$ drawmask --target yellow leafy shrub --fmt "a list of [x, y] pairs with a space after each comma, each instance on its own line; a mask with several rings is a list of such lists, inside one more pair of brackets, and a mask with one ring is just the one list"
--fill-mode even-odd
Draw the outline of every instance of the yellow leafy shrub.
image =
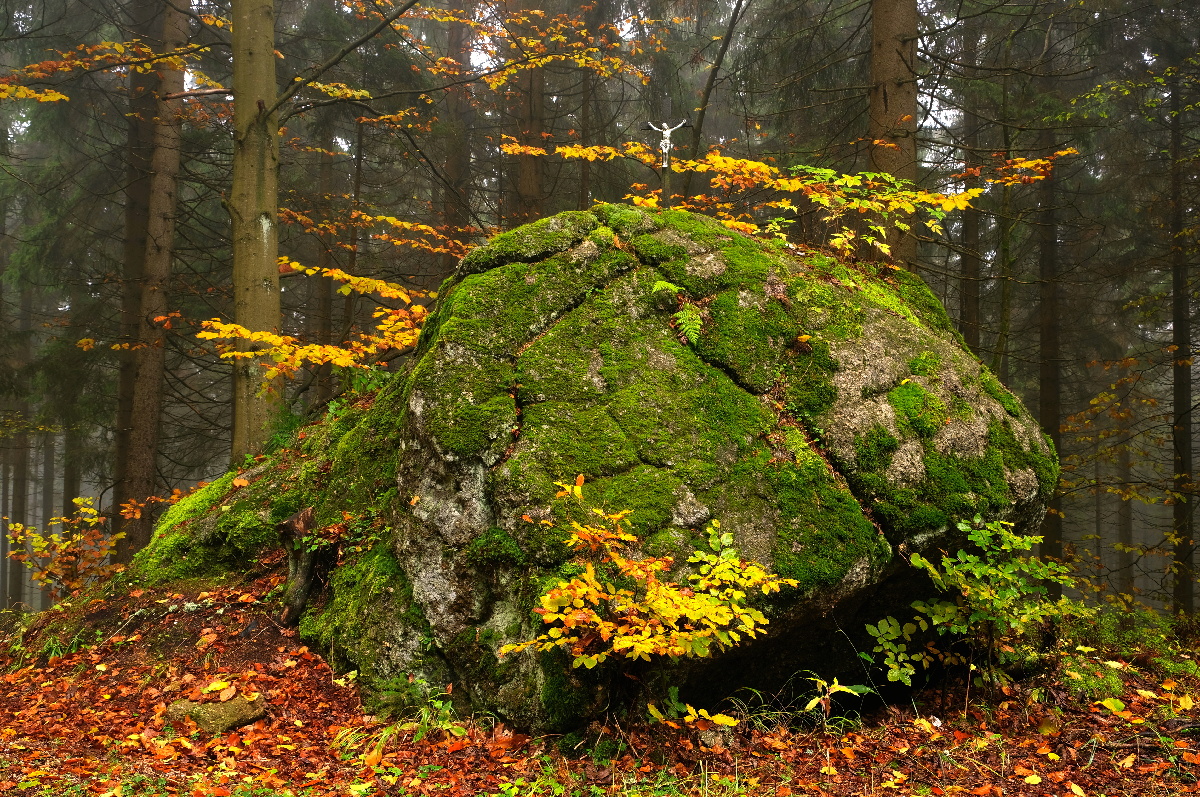
[[[569, 581], [561, 581], [543, 595], [535, 611], [550, 628], [531, 641], [503, 647], [502, 654], [533, 648], [546, 651], [561, 647], [571, 654], [574, 667], [593, 668], [613, 655], [627, 659], [650, 661], [652, 656], [705, 657], [756, 636], [769, 622], [762, 612], [747, 603], [752, 593], [770, 594], [798, 582], [777, 577], [757, 563], [741, 559], [733, 546], [733, 535], [723, 531], [715, 519], [707, 530], [709, 550], [697, 550], [687, 559], [694, 569], [683, 585], [663, 578], [675, 563], [672, 557], [634, 557], [627, 548], [638, 540], [626, 530], [627, 511], [610, 514], [594, 508], [589, 511], [599, 519], [588, 523], [572, 522], [568, 544], [581, 554], [578, 562], [584, 572]], [[573, 485], [562, 485], [564, 492], [581, 499], [581, 478]]]

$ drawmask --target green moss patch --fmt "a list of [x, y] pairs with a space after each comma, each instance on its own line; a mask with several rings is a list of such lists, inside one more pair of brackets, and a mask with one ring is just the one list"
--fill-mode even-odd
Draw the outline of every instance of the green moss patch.
[[910, 359], [909, 363], [910, 374], [927, 377], [933, 377], [937, 375], [942, 364], [942, 359], [940, 355], [931, 351], [923, 351], [922, 353]]
[[461, 262], [460, 271], [464, 273], [476, 273], [488, 270], [503, 264], [536, 261], [557, 252], [563, 252], [578, 242], [599, 225], [598, 219], [591, 213], [583, 211], [568, 211], [496, 236], [487, 244], [472, 251]]
[[422, 627], [428, 628], [418, 606], [413, 602], [411, 583], [390, 551], [387, 543], [381, 541], [369, 550], [352, 556], [332, 573], [325, 602], [304, 612], [299, 629], [301, 636], [317, 650], [332, 651], [337, 659], [367, 671], [372, 671], [384, 652], [384, 647], [394, 641], [388, 638], [389, 622], [379, 622], [381, 618], [404, 617], [409, 626], [419, 632]]
[[1011, 417], [1019, 417], [1021, 410], [1019, 402], [1000, 382], [990, 371], [985, 368], [980, 375], [981, 385], [986, 393], [1000, 404]]
[[923, 438], [930, 438], [945, 424], [949, 417], [949, 410], [943, 401], [914, 382], [906, 381], [889, 391], [888, 399], [896, 412], [897, 419], [902, 431]]
[[156, 529], [158, 534], [165, 535], [172, 531], [178, 524], [191, 520], [208, 510], [230, 490], [233, 481], [237, 476], [236, 471], [231, 471], [218, 478], [206, 486], [183, 498], [169, 508], [159, 520]]
[[962, 339], [942, 304], [919, 276], [903, 269], [892, 271], [890, 275], [895, 284], [895, 290], [908, 308], [929, 328], [946, 335], [961, 344]]

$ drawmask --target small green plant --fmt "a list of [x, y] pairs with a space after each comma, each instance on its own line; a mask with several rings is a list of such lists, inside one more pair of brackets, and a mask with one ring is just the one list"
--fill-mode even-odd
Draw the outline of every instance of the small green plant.
[[807, 679], [813, 683], [816, 689], [816, 694], [807, 704], [804, 710], [809, 713], [819, 707], [823, 713], [824, 719], [828, 720], [832, 710], [834, 696], [841, 693], [863, 696], [871, 693], [875, 690], [863, 685], [842, 685], [835, 676], [832, 682], [828, 682], [818, 676], [813, 675]]
[[[1047, 584], [1073, 585], [1070, 566], [1021, 554], [1043, 540], [1040, 536], [1014, 534], [1010, 523], [995, 521], [984, 523], [977, 515], [972, 523], [958, 522], [958, 529], [965, 533], [974, 550], [958, 550], [954, 556], [944, 553], [937, 564], [916, 553], [911, 557], [911, 565], [925, 571], [939, 589], [955, 593], [955, 600], [917, 601], [911, 605], [919, 614], [905, 624], [890, 616], [865, 629], [877, 641], [873, 652], [882, 655], [888, 679], [910, 685], [917, 666], [927, 667], [935, 661], [962, 663], [961, 656], [937, 648], [932, 641], [918, 649], [911, 649], [916, 633], [933, 629], [937, 634], [965, 637], [972, 647], [985, 653], [984, 680], [993, 684], [1002, 676], [997, 665], [1000, 651], [1017, 649], [1013, 644], [1050, 621], [1087, 612], [1065, 597], [1053, 602], [1047, 596]], [[867, 653], [862, 654], [869, 662], [874, 659]]]
[[[389, 745], [402, 733], [412, 733], [412, 742], [418, 743], [427, 738], [431, 740], [467, 736], [468, 730], [458, 719], [451, 698], [451, 686], [439, 691], [422, 679], [410, 676], [407, 680], [385, 693], [384, 702], [376, 708], [397, 719], [377, 731], [368, 733], [356, 728], [344, 728], [334, 737], [334, 745], [343, 759], [359, 757], [368, 767], [378, 767]], [[386, 694], [394, 695], [390, 701]]]
[[680, 727], [679, 722], [694, 726], [701, 730], [706, 730], [714, 726], [732, 727], [738, 724], [738, 720], [722, 713], [712, 714], [703, 709], [698, 709], [680, 700], [678, 686], [671, 686], [663, 702], [665, 710], [660, 710], [654, 702], [650, 702], [647, 706], [648, 715], [656, 722], [676, 729]]
[[672, 316], [672, 324], [683, 339], [693, 346], [698, 342], [703, 326], [703, 315], [698, 305], [688, 300], [681, 287], [664, 280], [658, 280], [652, 288], [652, 294], [661, 291], [670, 291], [675, 297], [678, 304], [678, 309]]

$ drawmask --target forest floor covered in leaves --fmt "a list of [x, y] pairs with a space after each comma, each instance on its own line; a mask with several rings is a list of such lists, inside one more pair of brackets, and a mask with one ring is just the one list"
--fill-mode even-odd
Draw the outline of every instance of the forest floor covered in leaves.
[[[334, 674], [324, 659], [275, 622], [266, 596], [283, 577], [269, 574], [250, 584], [167, 593], [136, 589], [120, 599], [77, 600], [71, 607], [43, 614], [8, 640], [0, 666], [0, 795], [239, 795], [259, 797], [357, 795], [849, 795], [1170, 795], [1200, 792], [1200, 680], [1166, 672], [1143, 655], [1122, 658], [1086, 648], [1075, 660], [1097, 669], [1070, 677], [1104, 677], [1122, 691], [1099, 702], [1065, 687], [1057, 677], [1007, 687], [992, 700], [962, 685], [923, 690], [911, 703], [851, 719], [825, 720], [821, 711], [752, 710], [735, 729], [722, 733], [620, 723], [593, 727], [587, 741], [564, 756], [561, 738], [529, 738], [490, 720], [454, 720], [444, 712], [428, 712], [405, 724], [365, 715], [354, 681]], [[257, 694], [267, 704], [266, 718], [228, 733], [210, 734], [163, 716], [174, 700], [219, 701]], [[64, 610], [84, 622], [71, 640], [39, 634], [39, 627]]]

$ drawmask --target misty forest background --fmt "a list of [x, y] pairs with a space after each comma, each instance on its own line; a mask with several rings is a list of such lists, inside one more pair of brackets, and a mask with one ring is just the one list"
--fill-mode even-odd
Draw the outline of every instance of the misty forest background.
[[[1043, 532], [1107, 591], [1190, 612], [1194, 606], [1192, 366], [1200, 152], [1200, 4], [1130, 0], [786, 0], [506, 0], [460, 0], [412, 8], [354, 49], [346, 49], [404, 4], [387, 0], [280, 0], [274, 4], [275, 82], [280, 91], [320, 64], [332, 64], [280, 105], [280, 255], [304, 264], [435, 290], [470, 244], [543, 215], [654, 192], [658, 173], [637, 159], [588, 160], [506, 154], [505, 141], [532, 146], [658, 144], [643, 123], [693, 121], [675, 134], [676, 157], [713, 150], [786, 168], [804, 164], [845, 172], [892, 171], [936, 192], [986, 188], [970, 209], [948, 215], [943, 233], [896, 250], [941, 298], [969, 346], [1030, 407], [1058, 446], [1064, 466], [1061, 494]], [[233, 68], [230, 2], [142, 0], [6, 0], [0, 14], [0, 141], [0, 515], [36, 527], [73, 512], [72, 497], [92, 495], [115, 526], [142, 540], [160, 504], [146, 504], [141, 517], [119, 518], [120, 505], [193, 487], [244, 461], [245, 450], [231, 441], [233, 370], [196, 332], [201, 319], [231, 318], [235, 280], [229, 206], [233, 175]], [[313, 342], [338, 343], [369, 322], [374, 303], [323, 278], [281, 274], [282, 331]], [[675, 175], [676, 202], [766, 225], [782, 217], [784, 234], [804, 246], [825, 246], [830, 232], [816, 207], [779, 208], [754, 184], [717, 192], [699, 175]], [[282, 389], [264, 445], [268, 446], [366, 376], [323, 367], [300, 374]], [[914, 115], [871, 125], [881, 89], [880, 41], [909, 56], [888, 66], [890, 85], [916, 87]], [[1040, 158], [1069, 149], [1047, 179], [989, 184], [988, 171], [1014, 158]], [[19, 562], [7, 562], [0, 590], [8, 607], [47, 605]], [[163, 261], [154, 264], [153, 219], [165, 196], [174, 225]], [[141, 69], [125, 44], [135, 42], [182, 59]], [[879, 153], [902, 152], [915, 142], [915, 161], [890, 168]], [[381, 369], [401, 368], [405, 352], [394, 351]]]

